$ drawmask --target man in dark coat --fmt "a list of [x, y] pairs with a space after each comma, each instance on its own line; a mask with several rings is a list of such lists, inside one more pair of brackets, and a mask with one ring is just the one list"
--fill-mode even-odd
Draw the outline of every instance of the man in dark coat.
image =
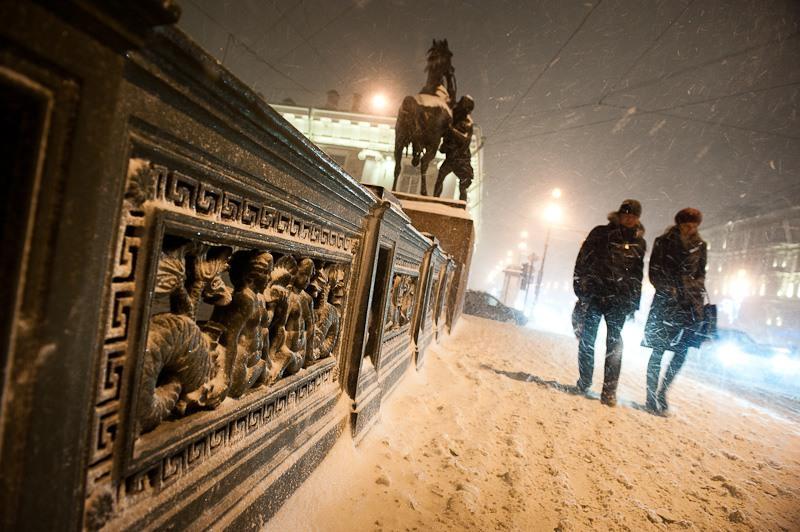
[[594, 366], [594, 346], [600, 320], [605, 317], [607, 328], [607, 335], [604, 380], [601, 401], [608, 406], [616, 405], [616, 390], [620, 373], [623, 344], [621, 334], [626, 318], [634, 313], [639, 307], [646, 243], [643, 237], [644, 229], [639, 220], [642, 212], [641, 204], [635, 200], [628, 199], [623, 202], [618, 211], [608, 215], [608, 225], [595, 227], [589, 234], [580, 249], [575, 266], [573, 288], [579, 300], [578, 307], [582, 310], [577, 318], [576, 329], [579, 333], [579, 347], [578, 360], [580, 377], [576, 386], [582, 394], [591, 386]]
[[[645, 335], [642, 345], [653, 349], [648, 366], [646, 408], [655, 413], [667, 413], [666, 391], [684, 363], [689, 347], [699, 347], [704, 337], [699, 334], [703, 319], [703, 307], [706, 294], [704, 285], [707, 256], [707, 246], [698, 233], [698, 227], [702, 220], [702, 215], [698, 209], [686, 208], [675, 214], [675, 224], [655, 241], [649, 265], [649, 279], [656, 290], [645, 327]], [[673, 351], [674, 354], [659, 388], [659, 378], [662, 358], [665, 351]]]

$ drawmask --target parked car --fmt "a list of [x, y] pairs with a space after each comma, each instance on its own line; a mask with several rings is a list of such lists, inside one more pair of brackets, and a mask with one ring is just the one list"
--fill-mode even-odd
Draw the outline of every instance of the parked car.
[[492, 295], [485, 292], [472, 290], [468, 289], [465, 294], [464, 313], [503, 322], [512, 322], [518, 325], [525, 325], [529, 319], [520, 311], [505, 305]]

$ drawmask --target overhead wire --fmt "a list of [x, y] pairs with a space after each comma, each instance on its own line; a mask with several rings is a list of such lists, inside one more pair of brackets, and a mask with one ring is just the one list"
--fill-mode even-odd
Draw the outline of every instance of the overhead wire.
[[620, 83], [633, 71], [638, 64], [660, 41], [683, 15], [687, 12], [690, 7], [694, 4], [695, 0], [689, 0], [689, 1], [682, 11], [664, 28], [650, 44], [631, 64], [622, 76], [608, 89], [603, 91], [598, 102], [602, 104], [605, 99], [613, 90]]
[[292, 53], [310, 41], [314, 37], [322, 31], [326, 29], [335, 22], [346, 14], [351, 10], [358, 5], [358, 1], [354, 1], [336, 15], [328, 20], [328, 21], [308, 35], [304, 37], [302, 42], [298, 44], [283, 54], [282, 54], [278, 61], [281, 61], [287, 57]]
[[[720, 101], [725, 99], [732, 98], [749, 94], [754, 94], [771, 90], [786, 88], [793, 86], [800, 86], [800, 80], [795, 81], [754, 89], [750, 89], [727, 94], [720, 96], [703, 99], [675, 105], [663, 108], [652, 109], [657, 112], [673, 110], [691, 106]], [[604, 105], [611, 105], [609, 104], [601, 104]]]
[[[782, 43], [798, 36], [800, 32], [796, 32], [785, 36], [781, 36], [766, 42], [754, 45], [748, 48], [713, 58], [704, 62], [671, 72], [622, 89], [608, 91], [602, 94], [598, 100], [568, 107], [562, 110], [569, 110], [598, 105], [605, 105], [604, 100], [609, 97], [633, 89], [647, 87], [692, 71], [696, 70], [769, 46]], [[624, 79], [649, 52], [667, 33], [696, 1], [692, 0], [684, 8], [637, 58], [628, 69], [626, 74], [619, 79]], [[539, 132], [512, 139], [510, 142], [554, 133], [560, 131], [572, 130], [610, 122], [615, 119], [609, 119], [543, 132]], [[769, 88], [745, 91], [706, 100], [692, 102], [671, 108], [656, 111], [660, 112], [677, 108], [726, 98], [769, 89]], [[769, 134], [795, 139], [796, 137], [764, 131], [749, 130], [753, 132]], [[535, 116], [552, 112], [558, 112], [558, 107], [534, 113], [530, 116]], [[736, 129], [748, 129], [722, 123], [714, 123], [721, 126], [729, 126]], [[796, 82], [775, 86], [770, 88], [779, 88], [796, 84]], [[492, 139], [496, 138], [494, 134], [502, 122], [493, 129]], [[637, 115], [654, 114], [650, 112], [641, 111]], [[503, 119], [507, 119], [516, 106]], [[516, 134], [519, 132], [508, 132], [504, 134]]]
[[312, 94], [314, 91], [284, 72], [279, 69], [265, 59], [257, 52], [246, 43], [238, 38], [230, 29], [200, 6], [195, 0], [187, 0], [206, 17], [227, 33], [229, 39], [240, 46], [252, 55], [256, 60], [264, 65], [277, 74], [298, 86], [300, 88]]
[[512, 107], [493, 129], [489, 135], [490, 139], [505, 123], [521, 103], [530, 93], [539, 81], [548, 71], [560, 59], [560, 55], [566, 47], [579, 32], [585, 24], [594, 11], [602, 4], [603, 0], [598, 0], [586, 14], [578, 25], [563, 44], [559, 48], [545, 67], [534, 79], [522, 95], [514, 104]]
[[[642, 116], [642, 115], [662, 113], [663, 114], [686, 107], [719, 101], [749, 94], [754, 94], [771, 90], [780, 89], [795, 86], [800, 86], [800, 81], [789, 82], [755, 89], [751, 89], [709, 98], [683, 103], [662, 108], [637, 110], [636, 115]], [[585, 124], [556, 129], [542, 132], [535, 132], [529, 135], [523, 135], [520, 139], [527, 139], [557, 132], [570, 130], [615, 121], [620, 117], [610, 118]], [[564, 108], [565, 111], [589, 106], [604, 107], [619, 109], [629, 109], [633, 106], [626, 106], [611, 104], [588, 103]], [[794, 139], [799, 137], [763, 130], [749, 129], [720, 122], [717, 124], [723, 126], [728, 125], [733, 128], [748, 130], [752, 132], [762, 133]], [[676, 118], [684, 118], [688, 120], [692, 118], [679, 115], [670, 114], [669, 116]]]
[[655, 77], [627, 87], [623, 89], [619, 89], [609, 92], [604, 99], [610, 96], [622, 93], [630, 90], [637, 89], [653, 85], [692, 71], [700, 69], [717, 63], [721, 63], [727, 60], [765, 47], [783, 43], [799, 36], [800, 32], [796, 32], [783, 37], [778, 37], [769, 41], [748, 47], [744, 49], [719, 56], [697, 64], [693, 65]]
[[[800, 140], [798, 136], [789, 135], [778, 132], [749, 128], [721, 122], [717, 122], [668, 113], [667, 111], [651, 110], [641, 110], [630, 114], [631, 119], [651, 115], [658, 115], [725, 128], [740, 130], [747, 132], [773, 136], [793, 140]], [[573, 126], [548, 130], [518, 137], [504, 142], [505, 145], [512, 144], [537, 137], [550, 135], [618, 121], [624, 118], [624, 117], [616, 117]], [[602, 106], [623, 110], [628, 110], [632, 108], [620, 106], [609, 104], [602, 104]]]

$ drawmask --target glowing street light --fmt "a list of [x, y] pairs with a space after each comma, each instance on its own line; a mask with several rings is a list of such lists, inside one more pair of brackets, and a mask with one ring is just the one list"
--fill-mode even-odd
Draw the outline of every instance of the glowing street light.
[[730, 288], [732, 297], [739, 305], [751, 292], [751, 283], [746, 270], [742, 269], [738, 269], [736, 275], [732, 281]]
[[[543, 216], [547, 229], [545, 239], [544, 248], [540, 265], [537, 275], [535, 291], [533, 304], [535, 305], [538, 299], [541, 288], [546, 257], [548, 249], [551, 230], [553, 224], [561, 222], [562, 218], [562, 210], [560, 205], [554, 202], [550, 202], [545, 208], [543, 212]], [[558, 188], [554, 188], [550, 195], [555, 199], [561, 198], [561, 190]]]
[[520, 236], [523, 240], [524, 239], [528, 238], [528, 232], [527, 230], [523, 230], [522, 232], [521, 230]]
[[562, 217], [562, 210], [559, 204], [553, 203], [549, 203], [545, 208], [543, 212], [543, 216], [545, 221], [548, 226], [561, 221]]
[[371, 101], [371, 106], [373, 110], [377, 112], [381, 112], [385, 110], [388, 104], [387, 97], [382, 93], [377, 93], [372, 96]]

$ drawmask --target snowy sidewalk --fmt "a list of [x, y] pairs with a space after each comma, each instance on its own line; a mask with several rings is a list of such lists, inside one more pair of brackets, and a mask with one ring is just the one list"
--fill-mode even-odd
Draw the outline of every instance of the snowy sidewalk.
[[[728, 394], [679, 374], [670, 395], [675, 414], [669, 418], [655, 417], [635, 407], [644, 399], [644, 361], [624, 359], [618, 408], [603, 407], [597, 399], [573, 395], [564, 390], [577, 379], [576, 340], [463, 315], [453, 336], [429, 350], [423, 370], [409, 373], [384, 407], [381, 419], [357, 448], [347, 435], [270, 522], [266, 530], [360, 531], [497, 530], [658, 530], [676, 528], [704, 530], [800, 530], [800, 424], [769, 414]], [[602, 384], [602, 346], [597, 355], [594, 390]]]

